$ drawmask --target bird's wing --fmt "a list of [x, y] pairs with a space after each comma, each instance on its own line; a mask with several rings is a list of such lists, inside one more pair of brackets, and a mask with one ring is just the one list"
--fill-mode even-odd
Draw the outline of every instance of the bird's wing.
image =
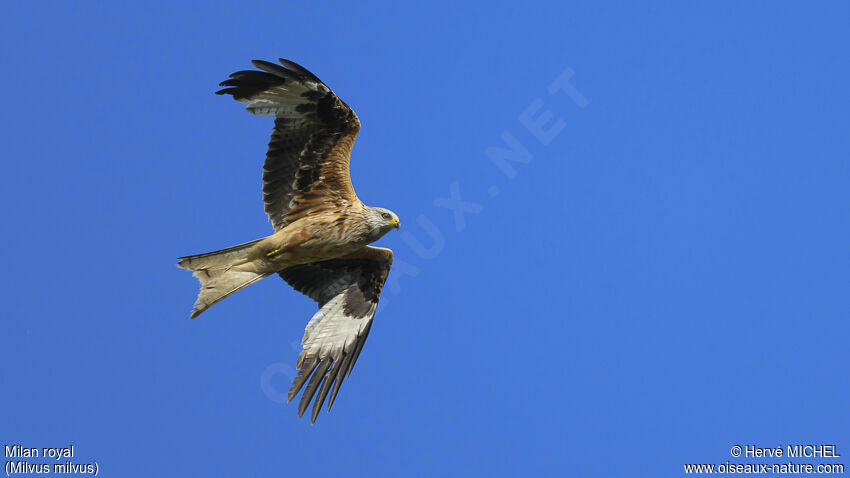
[[307, 386], [301, 398], [298, 411], [301, 417], [315, 396], [311, 420], [314, 423], [329, 392], [330, 396], [327, 408], [329, 412], [344, 379], [350, 374], [368, 335], [382, 289], [391, 267], [393, 255], [391, 250], [368, 246], [341, 258], [289, 267], [278, 274], [294, 288], [318, 302], [320, 308], [307, 325], [302, 342], [303, 348], [297, 360], [298, 373], [288, 394], [289, 402], [295, 397], [307, 382]]
[[234, 99], [247, 105], [246, 109], [254, 115], [276, 118], [264, 165], [263, 186], [265, 210], [276, 231], [307, 214], [331, 207], [350, 204], [358, 201], [350, 180], [349, 161], [351, 150], [361, 125], [355, 113], [320, 80], [306, 69], [290, 61], [281, 59], [282, 66], [259, 60], [251, 61], [260, 70], [238, 71], [220, 85], [227, 86], [216, 94], [231, 94]]

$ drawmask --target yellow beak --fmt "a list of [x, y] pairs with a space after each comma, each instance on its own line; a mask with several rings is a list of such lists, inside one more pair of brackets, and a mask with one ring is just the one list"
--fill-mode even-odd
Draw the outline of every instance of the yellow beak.
[[387, 223], [391, 225], [396, 229], [400, 229], [400, 221], [397, 219], [394, 219], [385, 221]]

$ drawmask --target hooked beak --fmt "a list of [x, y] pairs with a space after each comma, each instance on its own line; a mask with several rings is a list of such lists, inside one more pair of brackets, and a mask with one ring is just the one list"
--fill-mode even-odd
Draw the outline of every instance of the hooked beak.
[[391, 219], [393, 220], [386, 221], [384, 221], [394, 227], [396, 230], [400, 229], [400, 221], [397, 219]]

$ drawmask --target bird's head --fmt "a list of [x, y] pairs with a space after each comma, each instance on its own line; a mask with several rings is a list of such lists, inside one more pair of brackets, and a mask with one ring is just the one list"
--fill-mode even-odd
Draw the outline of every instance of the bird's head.
[[388, 209], [377, 207], [369, 207], [370, 216], [369, 221], [373, 229], [380, 231], [380, 236], [382, 236], [394, 228], [399, 230], [400, 226], [400, 222], [398, 216]]

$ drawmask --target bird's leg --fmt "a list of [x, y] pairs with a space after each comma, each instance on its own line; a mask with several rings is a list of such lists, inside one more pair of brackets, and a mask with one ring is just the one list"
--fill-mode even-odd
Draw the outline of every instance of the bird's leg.
[[282, 247], [270, 251], [265, 254], [267, 258], [272, 259], [276, 256], [284, 252], [286, 248], [287, 247]]

